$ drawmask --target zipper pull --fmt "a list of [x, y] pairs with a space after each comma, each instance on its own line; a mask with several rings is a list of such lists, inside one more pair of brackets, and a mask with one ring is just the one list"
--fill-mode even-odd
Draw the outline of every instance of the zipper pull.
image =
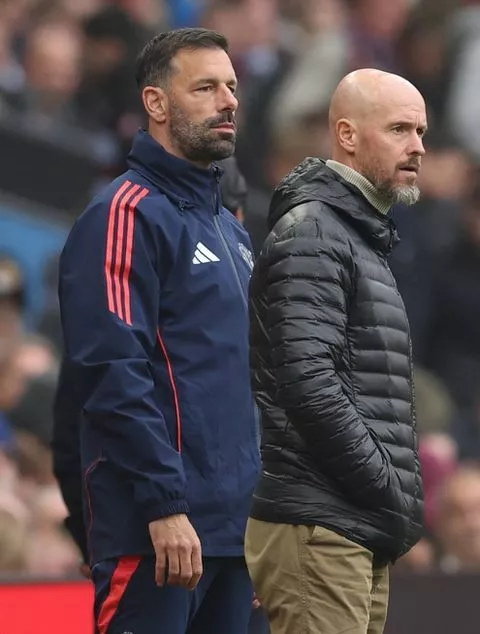
[[223, 174], [223, 170], [216, 164], [212, 166], [212, 170], [216, 181], [218, 185], [220, 183], [221, 177]]

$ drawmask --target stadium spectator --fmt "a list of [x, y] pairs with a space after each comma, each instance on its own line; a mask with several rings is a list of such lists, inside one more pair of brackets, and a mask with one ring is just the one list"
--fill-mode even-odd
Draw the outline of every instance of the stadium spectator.
[[447, 480], [439, 493], [438, 504], [438, 523], [436, 531], [440, 552], [440, 568], [447, 573], [453, 573], [465, 570], [480, 571], [480, 471], [478, 466], [466, 466], [461, 467]]

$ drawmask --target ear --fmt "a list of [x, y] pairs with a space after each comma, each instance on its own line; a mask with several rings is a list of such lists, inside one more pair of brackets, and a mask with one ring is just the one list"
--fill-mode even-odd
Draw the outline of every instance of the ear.
[[339, 145], [349, 154], [353, 154], [355, 151], [357, 143], [357, 134], [355, 124], [351, 121], [347, 119], [338, 119], [336, 126], [336, 133]]
[[167, 116], [168, 102], [167, 96], [164, 90], [160, 88], [151, 86], [147, 86], [143, 89], [142, 98], [145, 110], [149, 117], [157, 123], [161, 124], [165, 122]]

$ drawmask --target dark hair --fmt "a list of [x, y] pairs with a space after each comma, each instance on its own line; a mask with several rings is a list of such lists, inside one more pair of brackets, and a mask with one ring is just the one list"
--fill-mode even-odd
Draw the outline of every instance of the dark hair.
[[139, 55], [136, 64], [136, 79], [139, 90], [149, 85], [161, 85], [166, 83], [172, 71], [171, 62], [178, 52], [185, 49], [193, 51], [199, 49], [211, 49], [218, 48], [228, 52], [228, 40], [221, 34], [211, 30], [200, 28], [182, 28], [161, 33], [149, 41]]

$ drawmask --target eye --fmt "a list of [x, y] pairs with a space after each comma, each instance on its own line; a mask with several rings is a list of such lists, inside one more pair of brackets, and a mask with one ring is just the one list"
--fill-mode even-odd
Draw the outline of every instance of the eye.
[[236, 86], [232, 85], [228, 86], [228, 87], [232, 94], [235, 94], [236, 92]]
[[404, 127], [400, 125], [396, 126], [395, 125], [392, 129], [392, 132], [395, 134], [402, 134], [404, 130]]
[[214, 89], [213, 85], [205, 85], [207, 86], [202, 86], [197, 89], [197, 92], [210, 92]]

